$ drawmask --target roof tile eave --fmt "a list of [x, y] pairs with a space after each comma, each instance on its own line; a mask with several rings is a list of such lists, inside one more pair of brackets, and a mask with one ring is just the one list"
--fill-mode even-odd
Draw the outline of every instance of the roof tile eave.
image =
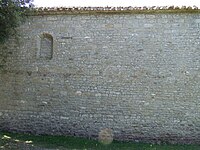
[[200, 9], [196, 6], [184, 6], [180, 7], [176, 6], [159, 6], [145, 7], [147, 6], [139, 7], [131, 7], [133, 6], [126, 7], [122, 7], [118, 6], [120, 7], [40, 7], [32, 8], [30, 12], [31, 15], [39, 15], [58, 14], [71, 14], [78, 13], [76, 14], [94, 13], [146, 13], [144, 12], [148, 13], [171, 12], [200, 12]]

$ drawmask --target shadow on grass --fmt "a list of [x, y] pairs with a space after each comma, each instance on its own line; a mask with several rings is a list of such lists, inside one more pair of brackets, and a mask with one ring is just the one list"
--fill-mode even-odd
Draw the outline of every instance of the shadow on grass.
[[200, 149], [200, 145], [180, 145], [160, 144], [161, 145], [155, 144], [138, 143], [130, 142], [124, 142], [114, 141], [110, 144], [108, 145], [104, 145], [95, 140], [91, 140], [83, 138], [80, 138], [68, 136], [45, 136], [47, 135], [38, 136], [26, 134], [21, 134], [5, 132], [0, 132], [0, 149], [41, 149], [54, 149], [58, 150], [71, 149], [92, 150], [198, 150]]

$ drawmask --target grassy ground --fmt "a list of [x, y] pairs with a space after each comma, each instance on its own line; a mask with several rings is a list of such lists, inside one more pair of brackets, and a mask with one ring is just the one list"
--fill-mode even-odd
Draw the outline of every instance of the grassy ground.
[[94, 140], [90, 140], [83, 138], [68, 137], [60, 136], [37, 136], [25, 134], [17, 134], [5, 132], [0, 132], [0, 150], [3, 149], [8, 150], [6, 149], [17, 150], [46, 150], [50, 149], [61, 150], [71, 149], [76, 150], [78, 149], [83, 150], [200, 150], [200, 145], [172, 145], [160, 144], [162, 145], [152, 144], [137, 143], [123, 142], [114, 141], [109, 145], [104, 145]]

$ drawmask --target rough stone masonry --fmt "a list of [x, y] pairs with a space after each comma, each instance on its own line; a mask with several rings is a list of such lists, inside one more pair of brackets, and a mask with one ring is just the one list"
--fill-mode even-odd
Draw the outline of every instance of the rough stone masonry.
[[161, 141], [175, 143], [200, 143], [200, 13], [142, 13], [138, 14], [130, 13], [113, 13], [109, 14], [103, 13], [78, 13], [45, 15], [41, 14], [33, 15], [22, 25], [18, 29], [20, 37], [10, 39], [1, 49], [1, 55], [5, 49], [9, 53], [0, 75], [0, 129], [4, 130], [37, 134], [68, 135], [82, 136], [92, 138], [97, 138], [100, 131], [106, 128], [112, 131], [115, 140], [145, 141], [150, 142]]

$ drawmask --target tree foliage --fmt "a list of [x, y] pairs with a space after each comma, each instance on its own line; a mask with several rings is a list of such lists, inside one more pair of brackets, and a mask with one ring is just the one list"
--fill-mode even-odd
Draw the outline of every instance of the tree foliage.
[[25, 15], [25, 12], [29, 9], [27, 8], [32, 7], [32, 1], [34, 0], [0, 0], [0, 44], [5, 42], [5, 40], [11, 36], [16, 34], [16, 27], [20, 25], [20, 24], [23, 20]]

